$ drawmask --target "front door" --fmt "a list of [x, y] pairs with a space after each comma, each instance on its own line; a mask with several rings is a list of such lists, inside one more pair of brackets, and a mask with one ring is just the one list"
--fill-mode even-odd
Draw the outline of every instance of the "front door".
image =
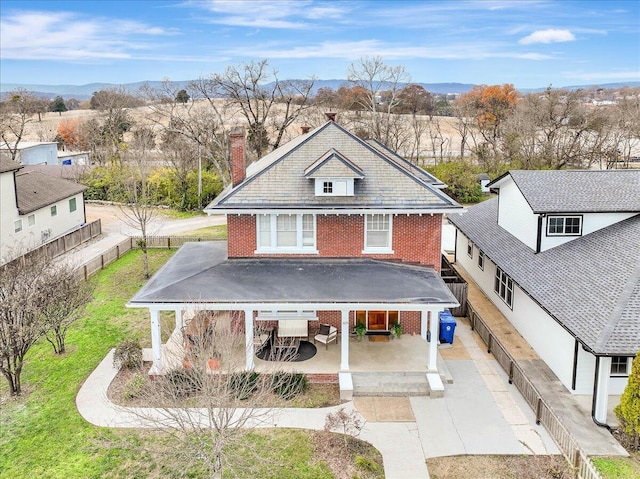
[[386, 319], [386, 311], [368, 311], [368, 325], [367, 329], [376, 331], [379, 330], [387, 330]]

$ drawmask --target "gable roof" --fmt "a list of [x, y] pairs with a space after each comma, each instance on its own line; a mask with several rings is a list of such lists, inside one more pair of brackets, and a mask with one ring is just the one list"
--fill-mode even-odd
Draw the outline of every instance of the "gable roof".
[[490, 183], [489, 187], [499, 187], [511, 178], [522, 193], [534, 213], [623, 212], [631, 212], [640, 211], [640, 170], [511, 170]]
[[18, 211], [22, 216], [75, 195], [82, 192], [87, 189], [85, 186], [66, 180], [47, 175], [38, 171], [21, 171], [15, 175]]
[[[582, 343], [587, 348], [596, 354], [607, 355], [634, 355], [640, 347], [640, 214], [537, 254], [497, 224], [498, 199], [494, 198], [469, 208], [465, 215], [451, 214], [448, 219], [496, 264], [516, 282], [518, 286]], [[620, 251], [624, 244], [624, 254]]]
[[332, 148], [306, 169], [304, 173], [305, 177], [310, 178], [357, 178], [361, 179], [364, 178], [364, 174], [360, 168], [338, 152]]
[[[270, 209], [341, 210], [406, 210], [424, 212], [459, 210], [463, 207], [441, 192], [420, 175], [358, 138], [336, 123], [330, 121], [311, 132], [298, 137], [267, 155], [247, 168], [245, 180], [236, 186], [227, 188], [204, 210], [209, 212]], [[333, 149], [363, 174], [364, 178], [356, 182], [353, 197], [316, 196], [314, 182], [304, 174], [312, 164]]]

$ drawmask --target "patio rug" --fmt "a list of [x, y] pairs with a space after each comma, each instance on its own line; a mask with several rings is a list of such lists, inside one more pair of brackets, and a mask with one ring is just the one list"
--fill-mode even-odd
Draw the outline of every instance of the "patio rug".
[[281, 349], [272, 352], [271, 344], [268, 344], [255, 355], [260, 359], [268, 361], [280, 361], [285, 362], [289, 361], [296, 362], [304, 361], [310, 359], [316, 355], [317, 349], [315, 345], [311, 342], [302, 340], [296, 353], [291, 350]]
[[390, 341], [390, 336], [388, 335], [368, 335], [369, 341], [372, 342], [386, 342]]

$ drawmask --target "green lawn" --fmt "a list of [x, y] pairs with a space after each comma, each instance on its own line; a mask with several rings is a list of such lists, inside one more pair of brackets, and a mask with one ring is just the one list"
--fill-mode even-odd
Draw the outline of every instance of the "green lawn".
[[[22, 377], [23, 395], [20, 399], [10, 398], [4, 378], [0, 378], [0, 478], [99, 478], [198, 477], [197, 472], [185, 471], [162, 455], [152, 454], [154, 444], [167, 443], [167, 435], [135, 431], [111, 430], [93, 427], [81, 418], [75, 407], [75, 396], [82, 382], [112, 348], [124, 338], [137, 337], [148, 344], [149, 322], [147, 310], [125, 309], [124, 304], [145, 282], [142, 276], [141, 253], [134, 250], [93, 277], [96, 284], [95, 300], [88, 307], [86, 317], [77, 322], [67, 335], [67, 354], [57, 357], [47, 341], [41, 341], [34, 346], [28, 355]], [[314, 434], [307, 431], [266, 430], [250, 434], [247, 438], [247, 450], [257, 451], [262, 460], [252, 460], [252, 475], [239, 477], [287, 478], [333, 478], [326, 464], [311, 458], [313, 454]], [[153, 273], [174, 253], [170, 250], [150, 250], [150, 268]], [[131, 447], [138, 443], [140, 448]]]
[[635, 453], [635, 455], [629, 458], [620, 457], [612, 458], [594, 458], [593, 462], [601, 475], [605, 479], [637, 479], [640, 475], [640, 453]]
[[189, 231], [181, 234], [181, 236], [194, 236], [211, 239], [218, 240], [227, 240], [227, 225], [215, 225], [213, 226], [205, 227]]

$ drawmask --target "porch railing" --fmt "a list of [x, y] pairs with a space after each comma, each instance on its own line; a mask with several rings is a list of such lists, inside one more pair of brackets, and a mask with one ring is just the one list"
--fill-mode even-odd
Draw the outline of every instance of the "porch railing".
[[510, 384], [514, 384], [518, 390], [535, 413], [536, 424], [542, 424], [551, 436], [566, 459], [576, 469], [577, 479], [602, 479], [595, 466], [557, 416], [545, 401], [542, 396], [501, 342], [493, 333], [487, 324], [474, 308], [470, 301], [467, 301], [467, 310], [472, 330], [476, 331], [486, 344], [488, 352], [493, 354], [497, 361], [508, 375]]

